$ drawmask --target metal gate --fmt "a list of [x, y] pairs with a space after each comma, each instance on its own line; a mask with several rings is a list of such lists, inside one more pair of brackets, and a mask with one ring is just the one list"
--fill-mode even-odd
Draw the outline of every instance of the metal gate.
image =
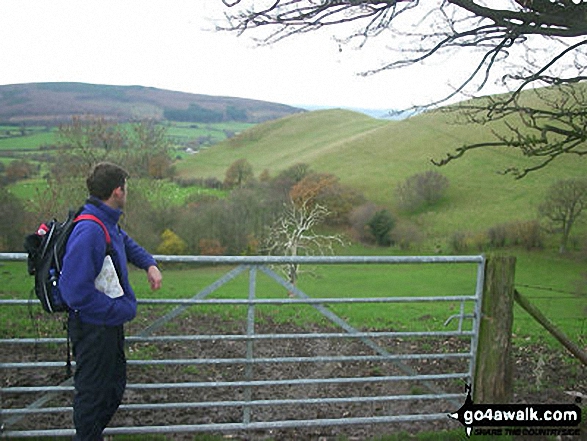
[[[366, 257], [255, 257], [157, 256], [157, 261], [228, 267], [228, 272], [190, 298], [168, 299], [139, 299], [140, 311], [167, 306], [167, 310], [129, 334], [129, 381], [124, 401], [105, 434], [163, 434], [195, 432], [242, 432], [335, 427], [411, 424], [447, 420], [447, 414], [459, 408], [465, 399], [465, 384], [472, 384], [476, 351], [485, 261], [484, 256]], [[72, 377], [60, 378], [58, 374], [39, 376], [38, 372], [63, 372], [64, 337], [42, 336], [31, 338], [0, 338], [2, 383], [0, 391], [1, 435], [9, 437], [68, 436], [75, 434], [71, 426]], [[369, 275], [357, 276], [371, 265], [389, 265], [390, 282], [383, 292], [367, 292], [369, 283], [360, 283], [334, 295], [329, 293], [327, 276], [319, 293], [306, 293], [279, 275], [277, 265], [342, 266], [349, 280], [368, 280]], [[350, 310], [384, 318], [400, 308], [415, 317], [410, 326], [389, 324], [366, 329]], [[397, 265], [413, 268], [413, 289], [408, 296], [394, 297], [393, 275], [398, 272]], [[466, 292], [447, 293], [456, 267], [471, 270], [471, 282]], [[233, 280], [240, 280], [245, 291], [240, 295], [227, 297], [218, 293]], [[419, 269], [443, 264], [442, 283], [431, 281]], [[30, 306], [31, 300], [1, 298], [1, 308]], [[287, 308], [294, 312], [296, 326], [287, 318], [273, 324], [272, 320]], [[0, 260], [25, 260], [23, 254], [0, 254]], [[447, 311], [439, 322], [437, 310]], [[243, 319], [233, 317], [243, 312]]]

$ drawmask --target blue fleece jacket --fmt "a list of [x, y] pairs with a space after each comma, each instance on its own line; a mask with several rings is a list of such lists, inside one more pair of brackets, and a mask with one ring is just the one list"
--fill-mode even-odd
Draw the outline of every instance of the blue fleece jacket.
[[80, 321], [99, 325], [116, 326], [132, 320], [136, 314], [137, 304], [135, 295], [128, 279], [127, 261], [144, 270], [157, 263], [153, 257], [125, 233], [118, 225], [122, 211], [111, 208], [98, 199], [94, 199], [95, 204], [87, 203], [81, 213], [95, 215], [103, 222], [110, 234], [114, 253], [112, 257], [120, 276], [120, 282], [125, 295], [113, 299], [96, 289], [94, 283], [101, 270], [106, 254], [106, 240], [104, 232], [99, 224], [90, 220], [79, 221], [75, 226], [66, 246], [60, 282], [60, 289], [63, 297], [72, 312], [78, 314]]

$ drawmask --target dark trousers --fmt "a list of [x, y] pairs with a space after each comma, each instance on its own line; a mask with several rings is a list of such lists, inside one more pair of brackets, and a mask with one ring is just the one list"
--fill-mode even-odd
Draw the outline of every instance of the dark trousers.
[[72, 315], [69, 321], [69, 333], [73, 347], [73, 353], [76, 363], [74, 378], [75, 394], [73, 404], [73, 417], [76, 434], [75, 440], [93, 441], [102, 439], [102, 433], [121, 403], [126, 384], [126, 360], [124, 350], [124, 330], [123, 325], [113, 327], [89, 324], [81, 322], [76, 316]]

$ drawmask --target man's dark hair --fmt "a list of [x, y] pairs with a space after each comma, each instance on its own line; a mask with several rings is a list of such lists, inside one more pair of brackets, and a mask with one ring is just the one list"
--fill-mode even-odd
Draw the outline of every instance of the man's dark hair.
[[108, 162], [103, 162], [96, 165], [91, 172], [86, 181], [87, 187], [90, 195], [104, 201], [108, 199], [116, 188], [125, 186], [126, 180], [129, 176], [129, 174], [126, 170], [119, 166]]

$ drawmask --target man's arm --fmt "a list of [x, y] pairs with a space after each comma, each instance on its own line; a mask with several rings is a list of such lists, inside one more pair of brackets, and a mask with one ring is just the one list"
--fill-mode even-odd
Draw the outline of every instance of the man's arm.
[[121, 233], [123, 236], [125, 248], [128, 261], [138, 268], [146, 270], [148, 280], [152, 290], [156, 290], [161, 287], [162, 279], [162, 275], [153, 256], [137, 243], [125, 232], [121, 229]]

